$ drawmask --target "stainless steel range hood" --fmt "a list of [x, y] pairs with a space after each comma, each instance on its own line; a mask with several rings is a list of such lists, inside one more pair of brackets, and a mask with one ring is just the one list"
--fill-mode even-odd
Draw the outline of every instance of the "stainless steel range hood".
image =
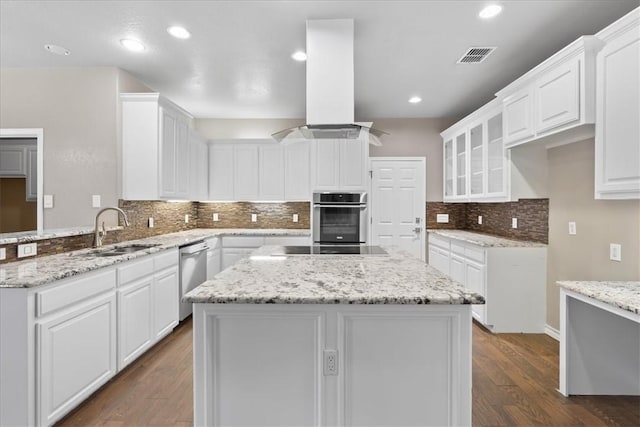
[[306, 74], [306, 125], [277, 132], [271, 136], [279, 142], [300, 139], [351, 139], [366, 138], [375, 145], [380, 145], [379, 138], [388, 133], [370, 128], [371, 123], [363, 124], [354, 122], [354, 19], [335, 19], [333, 20], [307, 20], [306, 47], [307, 51]]

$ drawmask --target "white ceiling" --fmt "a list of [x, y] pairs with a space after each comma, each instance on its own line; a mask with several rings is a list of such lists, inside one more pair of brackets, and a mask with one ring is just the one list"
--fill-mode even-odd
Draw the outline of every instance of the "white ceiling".
[[[154, 90], [158, 91], [198, 117], [223, 118], [301, 118], [305, 116], [305, 65], [291, 60], [290, 55], [296, 50], [305, 48], [305, 20], [310, 19], [355, 18], [355, 80], [356, 118], [409, 117], [461, 117], [490, 100], [494, 93], [561, 48], [582, 35], [593, 34], [640, 4], [639, 0], [590, 0], [496, 1], [504, 6], [503, 13], [490, 20], [482, 20], [477, 16], [485, 1], [92, 1], [0, 1], [0, 67], [64, 67], [115, 66], [128, 71]], [[460, 65], [455, 63], [469, 46], [498, 46], [482, 64]], [[119, 40], [128, 37], [137, 38], [148, 46], [144, 53], [127, 52], [120, 46]], [[165, 30], [169, 25], [183, 25], [193, 34], [190, 40], [173, 39]], [[44, 50], [43, 44], [61, 45], [73, 53], [69, 56], [57, 56]], [[414, 105], [406, 101], [413, 95], [420, 95], [424, 102]]]

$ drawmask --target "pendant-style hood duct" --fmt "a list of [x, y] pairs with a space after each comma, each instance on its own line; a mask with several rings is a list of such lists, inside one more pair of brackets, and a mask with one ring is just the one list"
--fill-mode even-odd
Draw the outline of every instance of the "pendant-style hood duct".
[[380, 145], [379, 138], [388, 133], [370, 128], [370, 123], [364, 124], [354, 123], [354, 19], [336, 19], [334, 20], [307, 20], [306, 47], [307, 52], [306, 73], [306, 125], [277, 132], [271, 136], [279, 141], [298, 139], [355, 139], [368, 137], [371, 144]]

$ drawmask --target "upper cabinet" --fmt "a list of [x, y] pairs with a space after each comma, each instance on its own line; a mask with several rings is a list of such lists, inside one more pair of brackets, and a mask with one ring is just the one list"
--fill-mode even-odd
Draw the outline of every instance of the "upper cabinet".
[[368, 186], [367, 173], [368, 143], [367, 139], [316, 139], [310, 143], [312, 147], [311, 166], [311, 184], [313, 191], [320, 190], [333, 191], [337, 190], [344, 191], [366, 190]]
[[593, 125], [595, 121], [595, 56], [602, 43], [596, 36], [584, 36], [569, 45], [497, 93], [498, 98], [503, 100], [503, 127], [504, 143], [507, 148], [573, 129], [577, 130], [571, 135], [563, 134], [564, 142], [573, 142], [569, 139], [578, 140], [593, 135], [593, 127], [583, 125]]
[[190, 125], [192, 118], [187, 112], [155, 93], [121, 93], [122, 107], [122, 195], [124, 199], [133, 200], [190, 199]]
[[605, 43], [597, 58], [596, 94], [597, 98], [595, 148], [595, 199], [640, 199], [640, 9], [636, 9], [596, 35]]
[[196, 132], [192, 129], [189, 130], [189, 154], [190, 158], [189, 167], [189, 198], [192, 200], [199, 200], [201, 201], [209, 199], [208, 189], [209, 177], [209, 168], [208, 163], [209, 161], [208, 146], [207, 142]]
[[310, 152], [309, 142], [305, 141], [282, 145], [272, 140], [221, 141], [211, 142], [209, 150], [209, 199], [221, 201], [279, 201], [310, 200], [309, 172]]

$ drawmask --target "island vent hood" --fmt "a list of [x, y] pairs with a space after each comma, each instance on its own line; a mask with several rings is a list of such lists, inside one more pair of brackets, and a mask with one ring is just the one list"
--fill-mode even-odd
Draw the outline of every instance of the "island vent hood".
[[279, 142], [303, 139], [356, 139], [368, 136], [369, 142], [375, 145], [380, 145], [379, 138], [388, 133], [371, 128], [371, 123], [354, 123], [354, 19], [333, 19], [331, 20], [308, 20], [306, 24], [306, 49], [307, 53], [306, 72], [306, 125], [287, 129], [275, 133], [271, 136]]

